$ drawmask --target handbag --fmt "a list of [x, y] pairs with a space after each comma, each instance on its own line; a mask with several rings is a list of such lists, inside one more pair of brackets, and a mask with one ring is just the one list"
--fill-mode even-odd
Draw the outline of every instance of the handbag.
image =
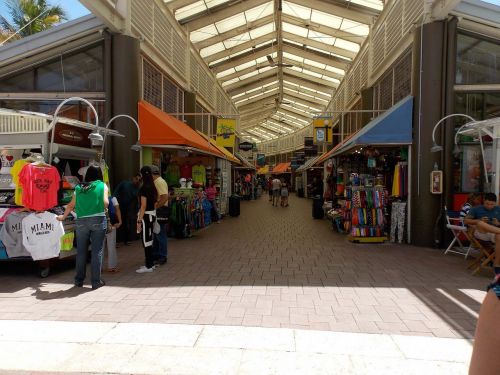
[[167, 222], [169, 218], [170, 214], [170, 206], [163, 206], [163, 207], [156, 209], [156, 217], [157, 221], [162, 222]]
[[153, 233], [155, 234], [159, 234], [161, 230], [160, 224], [159, 224], [158, 220], [155, 220], [154, 224], [153, 225]]

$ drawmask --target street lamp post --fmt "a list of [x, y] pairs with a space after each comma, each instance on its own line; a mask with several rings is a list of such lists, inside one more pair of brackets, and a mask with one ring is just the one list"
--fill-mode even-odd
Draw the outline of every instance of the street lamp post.
[[55, 126], [57, 123], [57, 116], [62, 107], [67, 103], [73, 101], [81, 101], [87, 104], [93, 112], [95, 117], [95, 123], [96, 129], [88, 136], [89, 140], [98, 141], [103, 139], [98, 130], [98, 115], [96, 110], [92, 104], [87, 100], [83, 98], [79, 97], [71, 97], [64, 100], [59, 104], [54, 113], [52, 121], [49, 126], [49, 131], [52, 131], [50, 144], [49, 145], [49, 159], [48, 161], [50, 165], [52, 163], [53, 155], [52, 151], [53, 147], [55, 132]]
[[[139, 151], [141, 150], [141, 146], [139, 145], [140, 137], [140, 128], [136, 120], [132, 117], [128, 115], [123, 114], [119, 114], [110, 119], [106, 125], [104, 129], [108, 129], [112, 122], [116, 119], [122, 117], [128, 118], [129, 119], [133, 122], [137, 129], [138, 132], [137, 143], [131, 146], [131, 150], [135, 151]], [[107, 133], [104, 136], [100, 154], [102, 159], [103, 155]]]
[[[435, 133], [438, 127], [441, 123], [449, 118], [454, 117], [465, 117], [469, 119], [471, 121], [476, 121], [475, 119], [468, 115], [462, 114], [451, 114], [444, 117], [436, 123], [433, 129], [432, 133], [432, 137], [433, 145], [430, 150], [432, 152], [438, 152], [443, 150], [443, 147], [437, 144], [435, 138]], [[455, 139], [455, 145], [457, 146], [456, 140], [456, 136]]]

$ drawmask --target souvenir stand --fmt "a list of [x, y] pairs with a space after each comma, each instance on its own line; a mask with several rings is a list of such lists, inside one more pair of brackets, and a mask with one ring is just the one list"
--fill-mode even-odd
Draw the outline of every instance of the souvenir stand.
[[386, 112], [369, 123], [319, 159], [325, 162], [325, 168], [332, 158], [336, 159], [331, 165], [330, 181], [341, 211], [335, 213], [337, 218], [340, 213], [342, 220], [342, 229], [349, 234], [350, 241], [364, 243], [383, 242], [389, 238], [393, 242], [401, 243], [409, 234], [405, 232], [408, 224], [410, 187], [409, 180], [410, 150], [409, 146], [412, 141], [412, 119], [413, 97], [407, 97]]
[[[191, 237], [192, 230], [199, 229], [211, 224], [211, 205], [206, 199], [203, 190], [211, 179], [220, 186], [220, 190], [225, 195], [219, 194], [219, 199], [227, 199], [229, 189], [222, 189], [228, 185], [227, 166], [220, 163], [217, 159], [227, 160], [227, 155], [223, 152], [208, 139], [184, 123], [146, 102], [140, 101], [138, 105], [138, 121], [141, 132], [139, 143], [143, 146], [142, 161], [144, 165], [152, 164], [158, 166], [163, 177], [169, 186], [170, 200], [169, 235], [179, 238]], [[227, 207], [227, 202], [223, 203], [219, 201], [219, 209]]]
[[[71, 200], [75, 186], [79, 181], [78, 171], [97, 158], [97, 153], [92, 147], [88, 135], [97, 130], [102, 134], [118, 136], [118, 131], [104, 129], [88, 123], [58, 116], [56, 124], [52, 124], [53, 117], [47, 114], [0, 109], [0, 256], [2, 261], [23, 260], [34, 260], [39, 262], [42, 278], [49, 275], [51, 261], [56, 258], [61, 259], [77, 254], [74, 245], [74, 219], [71, 214], [64, 222], [60, 240], [54, 241], [55, 236], [59, 234], [58, 223], [53, 218], [64, 211], [63, 205]], [[36, 247], [32, 248], [24, 241], [26, 237], [22, 227], [28, 222], [32, 222], [32, 228], [37, 227], [36, 233], [39, 237]], [[53, 143], [50, 137], [54, 131]], [[52, 163], [48, 162], [52, 156]]]

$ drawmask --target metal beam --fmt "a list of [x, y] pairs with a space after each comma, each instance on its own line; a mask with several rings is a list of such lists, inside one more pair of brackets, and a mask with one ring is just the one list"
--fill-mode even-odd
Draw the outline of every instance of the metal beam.
[[272, 32], [255, 39], [249, 41], [235, 46], [231, 48], [211, 55], [204, 58], [205, 62], [208, 64], [212, 62], [233, 54], [241, 52], [255, 47], [256, 45], [264, 43], [271, 40], [275, 40], [276, 34]]
[[291, 100], [295, 101], [300, 100], [306, 105], [317, 108], [318, 107], [322, 108], [327, 106], [328, 102], [324, 103], [320, 103], [319, 101], [315, 101], [313, 98], [305, 97], [304, 97], [299, 94], [287, 90], [285, 93], [286, 96], [291, 97]]
[[317, 103], [324, 106], [328, 105], [329, 101], [329, 100], [324, 99], [317, 97], [312, 97], [307, 95], [303, 95], [303, 93], [297, 91], [289, 88], [288, 87], [283, 91], [290, 95], [299, 97], [312, 102]]
[[327, 65], [346, 71], [348, 70], [352, 62], [344, 60], [338, 57], [332, 56], [328, 54], [313, 50], [307, 48], [307, 46], [299, 47], [286, 42], [284, 42], [284, 51], [289, 53], [309, 59]]
[[313, 116], [310, 114], [306, 114], [303, 112], [297, 110], [290, 105], [291, 106], [283, 104], [280, 108], [280, 110], [283, 110], [292, 114], [296, 116], [299, 116], [305, 120], [309, 120], [308, 121], [312, 120]]
[[175, 13], [175, 11], [182, 8], [187, 6], [188, 5], [193, 4], [199, 0], [174, 0], [166, 4], [166, 5], [171, 11]]
[[310, 38], [298, 36], [294, 34], [287, 32], [283, 32], [283, 38], [299, 43], [303, 45], [307, 45], [316, 48], [338, 55], [344, 57], [345, 59], [349, 59], [353, 60], [357, 53], [346, 49], [344, 49], [320, 42]]
[[[272, 76], [277, 81], [277, 72], [273, 69], [271, 69], [259, 74], [257, 74], [242, 80], [225, 86], [224, 89], [232, 96], [236, 90], [245, 86], [250, 86], [256, 82], [262, 80], [266, 80]], [[249, 89], [259, 87], [258, 85], [249, 88]], [[245, 90], [239, 92], [247, 91], [247, 89], [243, 89]]]
[[243, 12], [269, 2], [269, 0], [252, 0], [250, 1], [242, 1], [232, 5], [228, 6], [224, 3], [212, 9], [197, 14], [185, 21], [179, 22], [188, 26], [189, 30], [193, 31], [215, 23]]
[[268, 86], [261, 90], [257, 90], [246, 94], [236, 98], [233, 98], [231, 99], [235, 102], [243, 100], [241, 99], [246, 99], [250, 97], [252, 97], [256, 95], [264, 95], [266, 92], [274, 90], [278, 88], [279, 87], [279, 83], [277, 81], [275, 84]]
[[256, 70], [258, 70], [262, 68], [269, 67], [269, 63], [266, 61], [250, 67], [235, 72], [219, 78], [216, 78], [221, 82], [231, 80], [245, 74], [250, 73]]
[[[365, 41], [366, 37], [350, 33], [346, 31], [334, 28], [324, 25], [315, 22], [311, 20], [306, 20], [293, 16], [287, 14], [282, 17], [283, 21], [293, 25], [305, 28], [313, 31], [320, 32], [327, 35], [332, 37], [342, 39], [354, 43], [361, 45]], [[340, 55], [344, 55], [348, 56], [353, 52], [348, 50], [337, 47], [333, 47], [334, 49], [338, 49]], [[293, 34], [287, 32], [287, 36], [289, 34], [293, 35], [294, 39], [286, 36], [283, 37], [287, 39], [298, 40], [297, 38], [304, 38], [297, 35]]]
[[294, 66], [300, 67], [313, 72], [324, 75], [337, 80], [340, 82], [344, 77], [346, 75], [337, 73], [311, 65], [307, 63], [299, 62], [298, 61], [286, 58], [284, 61]]
[[289, 98], [289, 100], [299, 103], [305, 106], [314, 108], [318, 110], [322, 110], [325, 106], [321, 106], [321, 105], [315, 102], [311, 102], [306, 100], [301, 97], [297, 96], [294, 96], [287, 92], [284, 95], [285, 100]]
[[[274, 91], [273, 95], [268, 96], [266, 97], [262, 97], [257, 100], [251, 102], [245, 101], [247, 102], [241, 103], [240, 103], [239, 107], [237, 104], [238, 111], [239, 113], [243, 112], [247, 112], [253, 110], [257, 108], [261, 108], [260, 109], [268, 107], [270, 109], [276, 109], [275, 105], [275, 98], [277, 98], [277, 91]], [[271, 104], [272, 106], [267, 107], [266, 104]]]
[[309, 0], [288, 0], [292, 3], [317, 10], [325, 13], [330, 14], [364, 24], [370, 25], [374, 23], [376, 18], [381, 12], [364, 7], [358, 7], [355, 11], [352, 2], [345, 2], [345, 6], [336, 5], [333, 1]]
[[228, 31], [201, 41], [194, 44], [195, 48], [199, 50], [206, 47], [211, 45], [216, 44], [225, 40], [236, 37], [249, 31], [268, 24], [274, 22], [274, 15], [272, 14], [263, 18], [243, 25], [235, 28]]
[[273, 53], [275, 48], [274, 46], [262, 46], [242, 55], [223, 61], [214, 65], [210, 67], [213, 72], [217, 73], [242, 64]]
[[307, 117], [303, 114], [299, 114], [295, 112], [290, 111], [289, 109], [284, 107], [280, 107], [278, 110], [287, 114], [291, 116], [294, 116], [300, 118], [301, 120], [308, 121], [312, 121], [312, 117]]
[[274, 97], [278, 94], [277, 90], [273, 90], [272, 92], [269, 92], [263, 95], [256, 98], [250, 99], [247, 101], [240, 103], [235, 103], [235, 104], [239, 109], [241, 106], [245, 106], [249, 104], [254, 103], [258, 101], [263, 100], [270, 97]]
[[275, 134], [279, 136], [280, 135], [287, 134], [286, 132], [282, 131], [278, 131], [274, 129], [268, 127], [263, 124], [259, 124], [255, 127], [258, 128], [262, 128], [271, 133]]
[[278, 124], [282, 123], [286, 126], [292, 126], [297, 129], [302, 129], [305, 125], [298, 123], [292, 121], [294, 120], [286, 117], [281, 116], [277, 119], [273, 117], [272, 116], [269, 120], [272, 124], [273, 122]]
[[285, 76], [288, 75], [294, 77], [320, 85], [325, 87], [325, 89], [329, 89], [332, 90], [332, 88], [336, 88], [340, 85], [337, 83], [319, 78], [300, 72], [290, 69], [286, 69], [284, 70]]
[[314, 96], [324, 100], [329, 101], [332, 99], [332, 95], [329, 95], [312, 91], [307, 89], [308, 88], [315, 89], [307, 85], [306, 85], [300, 80], [291, 77], [289, 78], [294, 79], [294, 83], [297, 83], [301, 85], [301, 87], [296, 86], [286, 82], [285, 81], [293, 82], [289, 79], [284, 78], [286, 79], [283, 83], [285, 88], [298, 91], [298, 92], [309, 95], [314, 95]]

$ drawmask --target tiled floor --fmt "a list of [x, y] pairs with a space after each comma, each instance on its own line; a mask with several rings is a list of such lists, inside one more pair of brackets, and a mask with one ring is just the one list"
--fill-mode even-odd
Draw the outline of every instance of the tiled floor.
[[328, 222], [311, 219], [311, 201], [291, 196], [289, 208], [272, 207], [265, 196], [258, 201], [242, 202], [240, 218], [224, 218], [220, 225], [214, 225], [199, 232], [191, 239], [169, 241], [169, 262], [151, 274], [135, 274], [135, 269], [143, 263], [143, 251], [139, 244], [119, 249], [120, 274], [104, 275], [108, 286], [92, 292], [88, 285], [84, 288], [72, 288], [73, 270], [71, 265], [56, 272], [46, 279], [38, 278], [31, 265], [0, 264], [0, 319], [28, 319], [32, 320], [204, 324], [287, 328], [459, 338], [471, 338], [489, 275], [471, 276], [462, 257], [442, 255], [442, 251], [395, 244], [372, 245], [348, 243], [345, 236], [333, 232]]

